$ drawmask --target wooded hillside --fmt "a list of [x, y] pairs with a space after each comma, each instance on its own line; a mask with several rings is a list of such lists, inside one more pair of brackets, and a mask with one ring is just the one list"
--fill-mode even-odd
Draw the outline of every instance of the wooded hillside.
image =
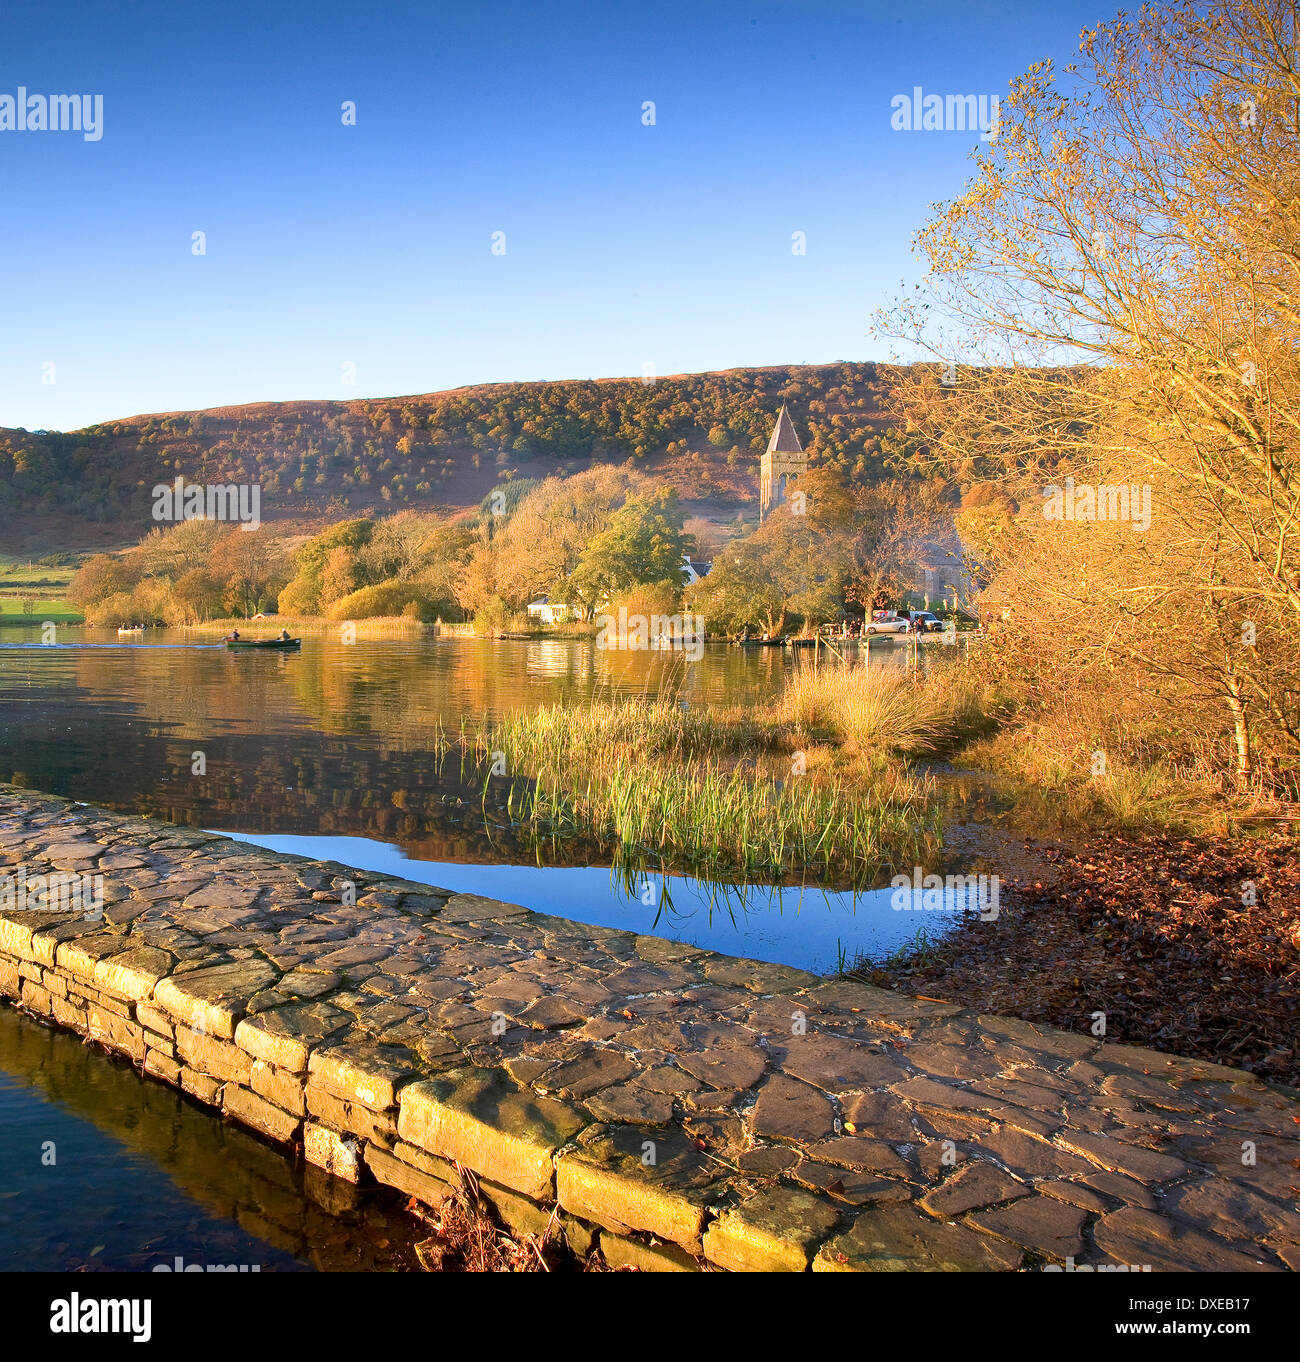
[[687, 509], [716, 519], [755, 514], [758, 461], [781, 401], [788, 403], [806, 450], [857, 480], [872, 482], [897, 462], [906, 445], [881, 412], [899, 372], [869, 363], [748, 369], [660, 378], [495, 384], [399, 398], [274, 403], [130, 417], [68, 433], [0, 430], [0, 517], [7, 522], [6, 548], [91, 547], [136, 538], [151, 526], [151, 487], [179, 476], [193, 482], [261, 484], [263, 519], [310, 518], [435, 506], [472, 506], [501, 481], [578, 471], [593, 464], [628, 462], [674, 487]]

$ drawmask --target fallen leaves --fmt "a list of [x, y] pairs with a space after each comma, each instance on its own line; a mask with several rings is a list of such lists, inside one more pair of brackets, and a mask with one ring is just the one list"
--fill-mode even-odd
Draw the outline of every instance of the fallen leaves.
[[[1071, 849], [1057, 846], [1038, 853], [1052, 866], [1052, 876], [1027, 873], [1001, 881], [1001, 917], [994, 923], [970, 920], [925, 957], [864, 973], [869, 982], [1088, 1033], [1094, 1012], [1106, 1013], [1106, 1039], [1211, 1060], [1300, 1087], [1300, 860], [1294, 835], [1280, 832], [1257, 838], [1180, 839], [1116, 837]], [[1252, 901], [1243, 902], [1246, 882], [1253, 886]]]

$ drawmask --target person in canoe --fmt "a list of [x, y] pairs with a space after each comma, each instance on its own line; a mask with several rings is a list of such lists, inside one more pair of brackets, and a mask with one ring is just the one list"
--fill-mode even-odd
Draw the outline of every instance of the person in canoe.
[[238, 630], [234, 629], [231, 633], [224, 637], [222, 641], [229, 642], [237, 641], [241, 638]]
[[291, 635], [287, 629], [283, 629], [278, 636], [279, 641], [291, 641]]

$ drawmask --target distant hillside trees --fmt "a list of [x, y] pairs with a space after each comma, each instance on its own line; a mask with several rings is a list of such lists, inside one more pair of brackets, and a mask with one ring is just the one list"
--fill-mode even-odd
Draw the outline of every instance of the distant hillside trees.
[[[683, 376], [645, 384], [636, 379], [499, 385], [416, 398], [289, 404], [110, 422], [70, 434], [0, 430], [0, 510], [54, 513], [100, 523], [146, 525], [151, 486], [181, 475], [191, 482], [258, 484], [268, 520], [325, 513], [337, 497], [358, 508], [428, 507], [448, 499], [453, 480], [495, 466], [507, 471], [526, 458], [570, 473], [578, 466], [674, 460], [680, 497], [749, 499], [745, 462], [757, 459], [769, 435], [773, 413], [782, 401], [792, 404], [809, 450], [856, 481], [870, 481], [903, 466], [914, 445], [890, 427], [881, 407], [902, 372], [879, 365], [844, 364]], [[532, 488], [508, 492], [513, 508]]]

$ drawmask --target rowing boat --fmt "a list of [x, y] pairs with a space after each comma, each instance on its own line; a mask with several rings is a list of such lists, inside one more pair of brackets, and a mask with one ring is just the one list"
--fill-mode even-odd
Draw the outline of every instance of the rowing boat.
[[301, 644], [300, 638], [285, 640], [280, 639], [262, 640], [226, 640], [227, 650], [271, 649], [276, 650], [292, 650], [300, 648]]

